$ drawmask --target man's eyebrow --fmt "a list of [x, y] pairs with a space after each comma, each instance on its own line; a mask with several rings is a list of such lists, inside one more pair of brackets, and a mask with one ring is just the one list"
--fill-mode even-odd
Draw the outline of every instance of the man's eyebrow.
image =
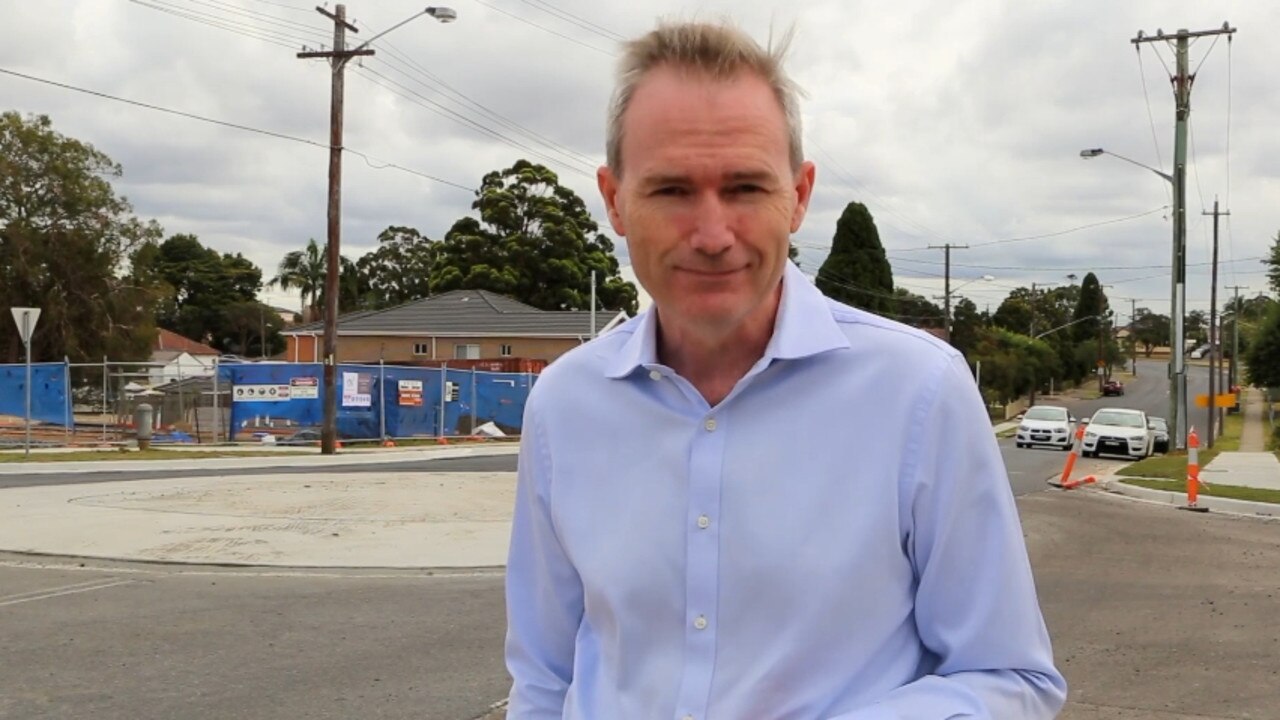
[[726, 173], [724, 177], [726, 181], [733, 182], [752, 182], [761, 184], [775, 182], [777, 178], [776, 174], [767, 170], [740, 170]]
[[649, 187], [672, 185], [684, 185], [690, 183], [690, 179], [687, 175], [677, 174], [656, 174], [643, 177], [641, 181], [642, 185]]

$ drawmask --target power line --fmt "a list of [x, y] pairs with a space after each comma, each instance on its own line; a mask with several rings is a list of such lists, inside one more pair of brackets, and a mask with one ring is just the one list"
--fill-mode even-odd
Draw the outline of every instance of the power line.
[[[330, 145], [286, 134], [208, 117], [138, 101], [42, 78], [18, 72], [4, 68], [0, 68], [1, 73], [64, 89], [172, 115], [229, 128], [262, 135], [329, 150]], [[344, 151], [361, 157], [372, 167], [379, 169], [385, 168], [396, 169], [446, 185], [471, 192], [475, 192], [475, 188], [443, 179], [393, 163], [388, 163], [348, 147], [343, 147]], [[373, 166], [371, 161], [383, 163], [383, 168]]]
[[223, 17], [209, 13], [191, 9], [161, 0], [130, 0], [132, 3], [191, 21], [292, 48], [298, 42], [317, 42], [317, 37], [301, 35], [294, 31], [277, 30]]
[[[998, 270], [1044, 271], [1073, 270], [1083, 271], [1114, 270], [1169, 269], [1169, 264], [1139, 265], [1092, 266], [1086, 268], [1074, 268], [1063, 266], [1046, 267], [1024, 266], [998, 266], [958, 263], [953, 262], [951, 267], [959, 267], [973, 269]], [[906, 258], [898, 258], [891, 255], [886, 255], [891, 259], [911, 264], [942, 265], [941, 261], [922, 260]], [[1262, 260], [1261, 255], [1237, 260], [1220, 261], [1220, 264], [1235, 263]], [[1210, 261], [1201, 263], [1187, 263], [1187, 267], [1210, 266]]]
[[541, 0], [520, 0], [524, 3], [594, 34], [608, 40], [618, 42], [624, 41], [627, 39], [618, 33], [586, 20], [572, 13], [560, 9], [555, 6]]
[[182, 0], [190, 3], [213, 8], [221, 12], [233, 15], [237, 15], [254, 19], [294, 31], [301, 29], [313, 33], [317, 33], [324, 37], [328, 33], [326, 29], [252, 10], [245, 9], [219, 0]]
[[313, 9], [288, 4], [274, 1], [275, 0], [254, 0], [261, 3], [275, 6], [308, 14], [310, 16], [313, 11]]
[[[480, 133], [535, 156], [565, 168], [570, 171], [586, 177], [594, 178], [594, 174], [580, 167], [548, 155], [513, 139], [424, 96], [423, 95], [372, 69], [361, 67], [356, 70], [373, 83], [431, 111], [451, 119]], [[395, 87], [370, 79], [367, 75], [372, 75]]]
[[473, 2], [510, 17], [522, 23], [529, 25], [545, 32], [559, 37], [573, 43], [601, 54], [611, 57], [618, 57], [615, 53], [610, 52], [589, 44], [539, 24], [483, 1], [484, 0], [473, 0]]
[[[879, 195], [867, 185], [855, 179], [839, 162], [832, 153], [829, 152], [810, 134], [804, 139], [830, 161], [832, 174], [856, 189], [869, 195], [878, 202], [877, 212], [882, 211], [908, 225], [916, 227], [915, 231], [904, 228], [898, 228], [907, 234], [929, 236], [945, 242], [949, 240], [918, 221], [903, 213], [896, 211], [887, 200]], [[885, 222], [885, 224], [894, 227], [893, 223]]]
[[1144, 212], [1128, 216], [1087, 224], [1061, 231], [1031, 236], [1018, 237], [973, 244], [974, 248], [994, 245], [1043, 239], [1057, 237], [1087, 229], [1128, 221], [1151, 215], [1168, 209], [1169, 205], [1164, 205], [1157, 208]]

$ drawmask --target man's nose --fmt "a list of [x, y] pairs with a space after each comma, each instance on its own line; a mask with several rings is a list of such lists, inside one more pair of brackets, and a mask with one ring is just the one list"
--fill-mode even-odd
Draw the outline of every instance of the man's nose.
[[715, 193], [705, 193], [699, 199], [695, 212], [695, 225], [690, 241], [691, 246], [699, 252], [711, 255], [717, 255], [729, 249], [735, 243], [735, 237], [729, 226], [729, 213], [722, 199]]

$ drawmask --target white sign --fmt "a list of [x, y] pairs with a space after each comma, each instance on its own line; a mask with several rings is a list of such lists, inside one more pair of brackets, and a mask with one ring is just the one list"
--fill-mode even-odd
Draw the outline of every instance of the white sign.
[[36, 326], [41, 313], [41, 308], [19, 307], [11, 307], [12, 314], [24, 344], [28, 343]]
[[273, 384], [240, 384], [232, 386], [232, 402], [260, 402], [289, 401], [291, 394], [289, 385]]
[[371, 407], [372, 403], [371, 390], [372, 376], [365, 373], [344, 372], [342, 382], [343, 391], [342, 400], [342, 405], [346, 407]]
[[290, 399], [317, 399], [319, 396], [319, 379], [315, 377], [295, 377], [290, 380]]

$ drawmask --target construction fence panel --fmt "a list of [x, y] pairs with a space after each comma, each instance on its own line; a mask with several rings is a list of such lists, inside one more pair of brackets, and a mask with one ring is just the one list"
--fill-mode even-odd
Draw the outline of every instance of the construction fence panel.
[[[73, 421], [68, 386], [68, 366], [64, 363], [32, 363], [31, 368], [31, 420], [43, 423], [69, 427]], [[27, 368], [26, 364], [2, 364], [0, 368], [0, 414], [20, 418], [26, 418]]]

